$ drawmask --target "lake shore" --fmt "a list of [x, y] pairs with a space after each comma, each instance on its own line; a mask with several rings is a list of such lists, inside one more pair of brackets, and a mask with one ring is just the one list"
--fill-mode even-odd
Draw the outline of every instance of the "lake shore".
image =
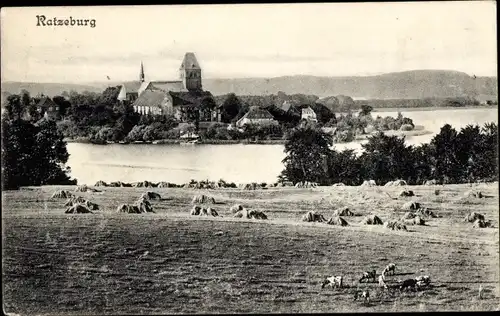
[[374, 107], [371, 113], [382, 112], [399, 112], [403, 113], [405, 112], [426, 111], [430, 111], [447, 110], [451, 111], [460, 110], [464, 110], [487, 109], [498, 109], [498, 105], [490, 105], [492, 106], [484, 105], [479, 106], [475, 106], [455, 107], [417, 107], [411, 108], [405, 107], [401, 108], [395, 107], [389, 107], [385, 108], [381, 107]]
[[[129, 143], [121, 142], [110, 142], [99, 144], [91, 142], [89, 138], [85, 137], [81, 137], [76, 139], [67, 138], [63, 139], [68, 143], [78, 143], [102, 145], [110, 144], [133, 145], [149, 144], [156, 145], [163, 145], [167, 144], [172, 145], [221, 145], [244, 144], [271, 145], [284, 145], [286, 141], [282, 139], [260, 140], [223, 140], [211, 139], [199, 140], [195, 143], [190, 143], [180, 139], [164, 139], [152, 141], [138, 141]], [[413, 130], [409, 131], [393, 130], [384, 131], [384, 134], [388, 136], [396, 136], [400, 137], [407, 136], [418, 136], [432, 134], [432, 131], [425, 130], [423, 126], [418, 126]], [[354, 140], [355, 141], [365, 140], [370, 136], [372, 136], [375, 132], [369, 134], [357, 135]]]

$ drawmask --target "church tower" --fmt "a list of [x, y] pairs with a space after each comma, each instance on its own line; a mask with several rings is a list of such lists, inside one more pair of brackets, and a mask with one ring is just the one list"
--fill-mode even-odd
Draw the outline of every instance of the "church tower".
[[201, 68], [199, 65], [194, 53], [188, 51], [185, 55], [182, 63], [180, 67], [180, 78], [182, 81], [185, 89], [189, 91], [198, 91], [202, 90]]
[[145, 77], [143, 64], [141, 60], [140, 75], [140, 82], [144, 82], [145, 81]]

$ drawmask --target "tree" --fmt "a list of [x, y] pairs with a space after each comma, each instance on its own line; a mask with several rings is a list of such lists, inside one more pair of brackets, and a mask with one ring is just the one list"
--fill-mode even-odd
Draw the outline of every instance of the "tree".
[[373, 110], [373, 107], [365, 104], [363, 104], [362, 106], [361, 104], [361, 109], [359, 113], [359, 116], [366, 116], [370, 115], [372, 110]]
[[9, 95], [7, 98], [7, 103], [5, 107], [6, 111], [6, 114], [8, 118], [14, 120], [21, 119], [24, 110], [22, 104], [21, 97], [18, 95]]
[[359, 185], [363, 181], [362, 177], [360, 173], [361, 168], [361, 164], [360, 160], [356, 155], [355, 151], [351, 149], [346, 149], [340, 152], [333, 150], [330, 155], [328, 161], [328, 170], [329, 184], [337, 183], [341, 182], [347, 185]]
[[319, 129], [307, 124], [302, 126], [291, 131], [286, 142], [284, 152], [287, 154], [283, 161], [285, 168], [282, 172], [282, 176], [292, 182], [308, 181], [317, 182], [323, 184], [328, 181], [325, 175], [328, 171], [327, 161], [330, 154], [330, 147], [333, 143], [331, 136]]
[[436, 135], [431, 141], [431, 162], [433, 173], [433, 178], [438, 179], [444, 183], [459, 183], [461, 178], [460, 159], [457, 155], [458, 146], [457, 131], [448, 124], [446, 124], [441, 128], [440, 133]]
[[21, 186], [40, 185], [69, 184], [76, 184], [76, 180], [70, 180], [68, 173], [71, 169], [63, 167], [69, 156], [62, 134], [58, 130], [55, 122], [43, 119], [36, 124], [18, 118], [14, 119], [2, 118], [2, 176], [4, 189], [15, 189]]
[[222, 105], [221, 117], [221, 121], [227, 123], [231, 122], [232, 119], [237, 116], [242, 106], [242, 102], [241, 101], [234, 93], [229, 93], [231, 94], [228, 94]]
[[386, 182], [398, 179], [402, 179], [407, 180], [413, 172], [411, 168], [412, 163], [411, 148], [406, 146], [404, 137], [402, 138], [395, 136], [387, 136], [381, 132], [378, 133], [368, 138], [368, 143], [361, 145], [364, 151], [360, 158], [363, 165], [362, 174], [366, 180], [373, 179], [379, 182]]

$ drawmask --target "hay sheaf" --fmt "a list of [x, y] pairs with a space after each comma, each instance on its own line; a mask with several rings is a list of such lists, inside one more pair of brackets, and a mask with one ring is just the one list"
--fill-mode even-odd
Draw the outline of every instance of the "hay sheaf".
[[155, 192], [148, 191], [148, 192], [143, 193], [140, 198], [140, 199], [153, 200], [161, 200], [161, 195]]
[[82, 186], [78, 186], [75, 190], [75, 192], [101, 192], [97, 190], [89, 187], [86, 185], [80, 185]]
[[482, 192], [481, 191], [471, 190], [464, 193], [465, 197], [474, 198], [483, 198], [484, 196]]
[[374, 181], [376, 180], [366, 180], [360, 185], [363, 186], [377, 186], [376, 182]]
[[402, 180], [394, 180], [396, 181], [391, 181], [387, 182], [384, 186], [388, 187], [389, 186], [405, 186], [407, 185], [406, 181]]
[[132, 185], [128, 183], [120, 182], [122, 181], [118, 181], [116, 182], [112, 182], [107, 185], [110, 187], [132, 187]]
[[134, 187], [156, 187], [156, 184], [149, 181], [140, 181], [142, 182], [138, 182], [132, 183], [133, 188]]
[[406, 220], [415, 218], [417, 215], [414, 213], [410, 212], [406, 212], [401, 218], [401, 220]]
[[81, 204], [76, 204], [66, 209], [65, 213], [68, 214], [92, 214], [91, 210], [85, 206]]
[[163, 182], [159, 182], [157, 186], [159, 188], [174, 188], [178, 186], [176, 184], [162, 181]]
[[107, 183], [101, 180], [100, 180], [96, 182], [94, 186], [98, 187], [101, 186], [106, 187], [107, 185]]
[[383, 222], [378, 216], [374, 215], [369, 215], [365, 217], [362, 222], [365, 225], [383, 225]]
[[133, 205], [123, 204], [118, 207], [117, 211], [120, 212], [133, 214], [148, 213], [155, 213], [153, 208], [150, 202], [143, 198], [138, 199]]
[[348, 222], [344, 219], [339, 216], [335, 216], [331, 218], [327, 221], [327, 224], [332, 225], [345, 226], [349, 226]]
[[338, 209], [334, 211], [333, 215], [336, 216], [355, 216], [355, 215], [348, 207], [345, 207]]
[[479, 213], [474, 212], [470, 212], [465, 218], [464, 221], [467, 222], [472, 222], [470, 223], [477, 221], [475, 220], [480, 220], [484, 221], [485, 219], [484, 215]]
[[426, 182], [423, 184], [428, 186], [431, 185], [437, 185], [437, 180], [433, 179], [431, 180], [424, 181]]
[[418, 202], [410, 201], [405, 203], [404, 203], [401, 208], [402, 210], [411, 211], [415, 211], [421, 208], [421, 204]]
[[205, 204], [209, 203], [214, 204], [216, 203], [215, 199], [212, 197], [207, 196], [202, 194], [203, 195], [198, 195], [194, 196], [192, 200], [192, 204], [198, 203], [199, 204]]
[[234, 217], [238, 218], [257, 219], [267, 220], [267, 216], [266, 214], [262, 212], [257, 210], [252, 210], [244, 209], [239, 211], [234, 214]]
[[385, 228], [393, 230], [400, 230], [407, 231], [407, 228], [405, 224], [399, 221], [389, 221], [384, 224], [384, 226]]
[[313, 211], [309, 211], [303, 216], [301, 220], [305, 222], [327, 222], [327, 221], [323, 215], [315, 212]]
[[255, 190], [263, 188], [260, 185], [260, 184], [253, 182], [254, 183], [239, 184], [238, 188], [242, 189], [243, 190]]
[[215, 217], [219, 216], [218, 212], [213, 208], [209, 207], [207, 208], [203, 208], [199, 206], [196, 205], [195, 204], [191, 210], [190, 215], [197, 216], [211, 216]]
[[236, 204], [230, 207], [230, 212], [233, 213], [233, 214], [239, 212], [237, 211], [241, 211], [245, 208], [240, 204]]
[[437, 218], [438, 216], [432, 211], [426, 208], [421, 208], [417, 210], [416, 214], [420, 216], [425, 217]]
[[425, 220], [418, 216], [414, 216], [416, 217], [410, 219], [406, 219], [402, 220], [404, 224], [409, 225], [425, 225]]
[[99, 208], [98, 204], [91, 202], [80, 196], [75, 196], [71, 198], [64, 204], [65, 207], [69, 207], [79, 205], [83, 205], [89, 209], [92, 210], [99, 210]]
[[71, 192], [63, 190], [57, 190], [59, 191], [55, 191], [52, 195], [51, 198], [69, 198], [73, 197], [73, 194]]
[[401, 197], [411, 197], [415, 196], [414, 192], [411, 190], [404, 190], [399, 193], [400, 198]]
[[315, 188], [319, 185], [317, 183], [306, 181], [302, 181], [304, 182], [299, 182], [295, 184], [295, 187], [298, 188]]
[[122, 204], [117, 208], [117, 212], [127, 213], [132, 214], [140, 214], [141, 212], [138, 206], [136, 205]]
[[292, 187], [294, 186], [293, 182], [289, 181], [284, 181], [279, 183], [278, 182], [277, 187]]
[[480, 220], [482, 219], [476, 219], [473, 224], [473, 228], [484, 228], [493, 227], [493, 226], [490, 221]]

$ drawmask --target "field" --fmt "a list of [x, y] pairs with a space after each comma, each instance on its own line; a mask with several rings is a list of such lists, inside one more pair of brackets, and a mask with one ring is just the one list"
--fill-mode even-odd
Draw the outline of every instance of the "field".
[[[99, 193], [77, 193], [100, 205], [101, 210], [91, 214], [64, 214], [64, 199], [51, 199], [52, 192], [62, 188], [73, 191], [75, 187], [42, 187], [3, 192], [3, 299], [5, 312], [24, 315], [214, 313], [382, 312], [425, 311], [498, 310], [500, 305], [498, 236], [499, 216], [498, 183], [473, 185], [473, 189], [481, 190], [487, 198], [477, 199], [463, 197], [470, 185], [408, 186], [417, 197], [397, 197], [402, 187], [321, 187], [310, 189], [286, 188], [252, 191], [234, 189], [200, 190], [173, 188], [99, 188]], [[409, 200], [417, 201], [441, 217], [427, 220], [426, 226], [409, 226], [409, 232], [389, 230], [381, 226], [361, 225], [362, 216], [343, 217], [351, 224], [347, 227], [301, 222], [300, 217], [311, 209], [329, 218], [336, 208], [346, 206], [359, 215], [376, 214], [384, 221], [401, 217], [405, 213], [397, 208]], [[398, 280], [428, 274], [432, 281], [430, 288], [412, 293], [378, 289], [378, 283], [357, 283], [363, 271], [376, 269], [378, 275], [389, 262], [397, 263], [396, 276], [388, 276], [388, 284], [394, 286]], [[152, 202], [156, 214], [120, 214], [115, 211], [119, 204], [133, 202], [145, 191], [158, 192], [164, 199]], [[189, 215], [192, 196], [202, 193], [213, 196], [218, 203], [214, 206], [222, 217], [210, 218]], [[245, 220], [232, 217], [229, 207], [236, 203], [264, 211], [269, 220]], [[480, 212], [493, 222], [495, 228], [474, 228], [462, 219], [471, 211]], [[321, 289], [321, 281], [329, 275], [343, 275], [347, 286], [342, 289]], [[369, 288], [372, 300], [368, 303], [353, 300], [354, 291]], [[477, 298], [480, 284], [484, 289], [484, 299]]]

